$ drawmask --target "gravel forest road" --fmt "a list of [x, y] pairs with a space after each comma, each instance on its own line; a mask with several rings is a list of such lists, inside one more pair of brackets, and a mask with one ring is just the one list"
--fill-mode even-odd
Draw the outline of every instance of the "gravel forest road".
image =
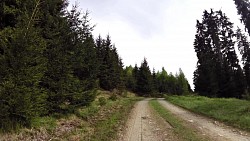
[[[136, 103], [134, 108], [133, 108], [126, 125], [122, 133], [119, 133], [119, 137], [118, 141], [176, 141], [181, 140], [174, 134], [173, 129], [163, 118], [159, 117], [154, 110], [150, 107], [148, 103], [150, 99], [149, 98], [143, 100]], [[205, 136], [212, 141], [250, 141], [250, 136], [245, 132], [240, 131], [235, 129], [231, 127], [226, 126], [223, 124], [206, 117], [195, 114], [184, 109], [174, 105], [162, 99], [157, 99], [159, 103], [163, 106], [174, 115], [182, 119], [189, 128], [193, 128], [199, 136]]]
[[159, 103], [161, 104], [172, 113], [188, 123], [190, 123], [189, 124], [191, 128], [195, 128], [200, 134], [204, 136], [204, 135], [209, 137], [212, 141], [250, 141], [250, 135], [245, 132], [235, 129], [217, 121], [211, 119], [204, 116], [198, 115], [196, 114], [179, 107], [174, 105], [167, 101], [162, 99], [158, 99]]
[[148, 103], [150, 99], [144, 99], [144, 100], [137, 102], [135, 106], [132, 110], [131, 114], [127, 122], [125, 133], [121, 133], [119, 141], [160, 141], [177, 140], [173, 135], [172, 130], [170, 125], [161, 118], [155, 114], [155, 112], [151, 108]]

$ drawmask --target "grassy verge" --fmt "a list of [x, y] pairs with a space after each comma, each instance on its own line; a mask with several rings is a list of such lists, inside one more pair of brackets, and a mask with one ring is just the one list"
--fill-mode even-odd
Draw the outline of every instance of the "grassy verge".
[[21, 141], [37, 139], [40, 140], [87, 140], [91, 141], [100, 140], [111, 140], [116, 138], [116, 134], [120, 127], [119, 125], [123, 124], [135, 102], [140, 99], [133, 95], [129, 95], [125, 97], [118, 96], [114, 98], [112, 93], [106, 92], [100, 92], [100, 93], [96, 100], [89, 106], [80, 108], [73, 114], [62, 116], [60, 118], [56, 118], [52, 116], [34, 118], [32, 121], [32, 127], [29, 129], [22, 129], [18, 132], [12, 133], [0, 133], [0, 140], [6, 140]]
[[114, 139], [117, 137], [117, 132], [119, 128], [120, 127], [125, 123], [124, 121], [126, 120], [132, 108], [136, 101], [132, 99], [128, 98], [130, 99], [124, 99], [116, 102], [116, 103], [108, 105], [109, 107], [107, 113], [110, 116], [106, 116], [102, 119], [96, 122], [95, 127], [95, 131], [93, 135], [91, 136], [91, 140], [95, 141], [106, 140], [104, 141]]
[[219, 98], [210, 98], [199, 96], [166, 96], [166, 99], [171, 102], [175, 104], [190, 110], [194, 112], [202, 114], [213, 118], [224, 122], [232, 126], [245, 130], [250, 131], [250, 103], [249, 101], [230, 98], [231, 99]]
[[184, 125], [183, 121], [173, 115], [167, 110], [159, 103], [155, 100], [151, 100], [149, 103], [157, 113], [169, 123], [173, 128], [175, 134], [180, 138], [184, 140], [193, 141], [198, 141], [205, 140], [196, 134], [195, 131], [189, 129], [188, 127], [184, 126]]

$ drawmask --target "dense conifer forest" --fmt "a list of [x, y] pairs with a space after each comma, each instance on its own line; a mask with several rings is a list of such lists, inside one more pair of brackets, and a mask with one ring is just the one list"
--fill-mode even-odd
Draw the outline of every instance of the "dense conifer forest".
[[[140, 65], [124, 66], [121, 58], [118, 53], [117, 49], [111, 39], [111, 35], [94, 37], [93, 34], [94, 26], [91, 24], [89, 12], [81, 13], [75, 5], [69, 12], [67, 9], [69, 3], [65, 0], [2, 0], [0, 3], [0, 118], [0, 129], [5, 130], [15, 129], [20, 126], [30, 126], [31, 119], [34, 117], [54, 115], [58, 113], [63, 114], [71, 113], [80, 106], [87, 106], [95, 99], [98, 89], [110, 91], [116, 89], [121, 93], [128, 90], [136, 93], [140, 96], [163, 96], [163, 94], [188, 95], [193, 92], [182, 70], [175, 74], [168, 73], [163, 66], [161, 71], [150, 70], [149, 65], [146, 58], [143, 59]], [[194, 46], [198, 59], [197, 68], [194, 74], [195, 93], [212, 97], [229, 97], [244, 98], [250, 90], [250, 54], [249, 43], [247, 37], [240, 29], [234, 32], [233, 25], [225, 14], [221, 11], [216, 11], [212, 10], [204, 10], [202, 21], [197, 21], [197, 32], [195, 36]], [[235, 0], [235, 3], [248, 32], [250, 31], [249, 12], [250, 3], [244, 0]], [[242, 61], [239, 60], [235, 50], [236, 45], [242, 56]]]
[[[245, 98], [249, 96], [250, 85], [249, 81], [250, 77], [250, 67], [249, 63], [250, 59], [250, 50], [249, 46], [248, 35], [245, 35], [241, 29], [234, 30], [233, 24], [227, 16], [221, 10], [217, 11], [212, 10], [205, 10], [203, 13], [202, 21], [197, 20], [197, 24], [196, 25], [197, 31], [195, 36], [194, 47], [198, 59], [196, 72], [195, 70], [194, 75], [194, 80], [195, 92], [201, 95], [212, 97], [226, 97]], [[238, 13], [241, 17], [241, 21], [245, 26], [245, 30], [250, 34], [249, 17], [250, 10], [249, 12], [250, 3], [245, 0], [234, 0]], [[239, 60], [239, 56], [236, 52], [236, 48], [239, 52], [240, 56], [243, 59]]]
[[5, 0], [0, 2], [0, 87], [0, 128], [6, 130], [14, 128], [18, 126], [29, 126], [32, 118], [38, 116], [52, 115], [56, 113], [69, 113], [81, 106], [87, 106], [96, 98], [96, 89], [101, 89], [110, 91], [116, 89], [122, 92], [127, 89], [141, 94], [145, 96], [150, 96], [155, 92], [181, 94], [188, 93], [188, 83], [182, 71], [175, 75], [169, 74], [163, 69], [162, 72], [151, 72], [145, 58], [140, 67], [128, 67], [124, 68], [122, 60], [117, 51], [117, 49], [111, 40], [110, 34], [105, 37], [98, 36], [96, 39], [92, 33], [94, 27], [90, 22], [89, 13], [80, 13], [75, 5], [70, 12], [66, 9], [68, 5], [67, 1], [61, 0], [55, 0], [51, 1], [43, 0], [26, 0], [22, 1], [14, 0]]

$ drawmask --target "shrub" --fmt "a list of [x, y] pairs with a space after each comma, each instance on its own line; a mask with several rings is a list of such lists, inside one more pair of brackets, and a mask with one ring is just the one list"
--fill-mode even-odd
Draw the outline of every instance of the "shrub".
[[109, 98], [110, 100], [115, 101], [117, 100], [117, 95], [116, 94], [112, 94]]
[[105, 97], [100, 97], [98, 100], [100, 105], [102, 106], [106, 104], [107, 102]]

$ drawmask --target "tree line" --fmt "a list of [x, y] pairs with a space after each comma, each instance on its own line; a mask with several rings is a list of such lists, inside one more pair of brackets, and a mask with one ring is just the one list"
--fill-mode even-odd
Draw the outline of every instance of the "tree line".
[[139, 95], [144, 96], [161, 96], [164, 94], [168, 94], [183, 95], [187, 94], [192, 93], [192, 90], [184, 74], [180, 68], [179, 72], [174, 75], [172, 73], [168, 74], [164, 67], [163, 67], [161, 71], [157, 71], [156, 73], [154, 68], [152, 72], [151, 72], [150, 68], [149, 68], [147, 60], [145, 58], [142, 62], [140, 67], [137, 66], [137, 63], [134, 67], [130, 66], [126, 67], [124, 71], [125, 71], [125, 80], [126, 80], [125, 84], [127, 89], [139, 94]]
[[2, 0], [0, 3], [0, 101], [0, 130], [7, 131], [22, 126], [30, 127], [32, 118], [42, 116], [47, 116], [71, 113], [76, 112], [78, 107], [87, 106], [94, 100], [97, 94], [97, 89], [101, 89], [111, 91], [115, 89], [122, 91], [127, 89], [138, 93], [145, 96], [150, 96], [154, 93], [163, 93], [186, 94], [188, 91], [188, 83], [182, 71], [176, 75], [168, 74], [163, 68], [162, 72], [151, 73], [145, 58], [140, 68], [131, 66], [124, 69], [123, 63], [114, 44], [112, 43], [110, 35], [103, 37], [99, 36], [95, 39], [92, 33], [94, 27], [90, 22], [88, 12], [82, 14], [77, 8], [77, 6], [73, 6], [71, 10], [67, 10], [68, 4], [67, 0], [21, 0]]
[[55, 0], [51, 1], [45, 0], [26, 0], [22, 1], [14, 0], [4, 0], [0, 2], [0, 99], [0, 128], [3, 130], [14, 129], [19, 126], [29, 126], [33, 117], [39, 116], [54, 115], [57, 113], [69, 113], [81, 106], [87, 106], [95, 99], [97, 87], [107, 90], [118, 88], [122, 85], [121, 75], [123, 70], [123, 65], [115, 47], [112, 43], [109, 35], [103, 39], [100, 35], [95, 41], [92, 34], [94, 26], [91, 25], [88, 12], [84, 13], [80, 13], [75, 5], [70, 11], [66, 10], [68, 3], [64, 0]]
[[[212, 9], [209, 11], [205, 10], [203, 13], [202, 21], [197, 20], [197, 24], [196, 25], [197, 31], [195, 36], [194, 47], [198, 60], [197, 64], [197, 68], [194, 73], [194, 80], [195, 92], [201, 95], [212, 97], [228, 97], [243, 98], [249, 94], [250, 90], [250, 49], [249, 42], [247, 37], [241, 29], [234, 30], [233, 24], [226, 15], [226, 14], [221, 11], [222, 10], [216, 11]], [[239, 15], [241, 15], [241, 21], [245, 26], [245, 30], [250, 34], [249, 13], [250, 3], [246, 0], [234, 0]], [[239, 60], [239, 56], [234, 48], [237, 48], [241, 57], [241, 60]]]

